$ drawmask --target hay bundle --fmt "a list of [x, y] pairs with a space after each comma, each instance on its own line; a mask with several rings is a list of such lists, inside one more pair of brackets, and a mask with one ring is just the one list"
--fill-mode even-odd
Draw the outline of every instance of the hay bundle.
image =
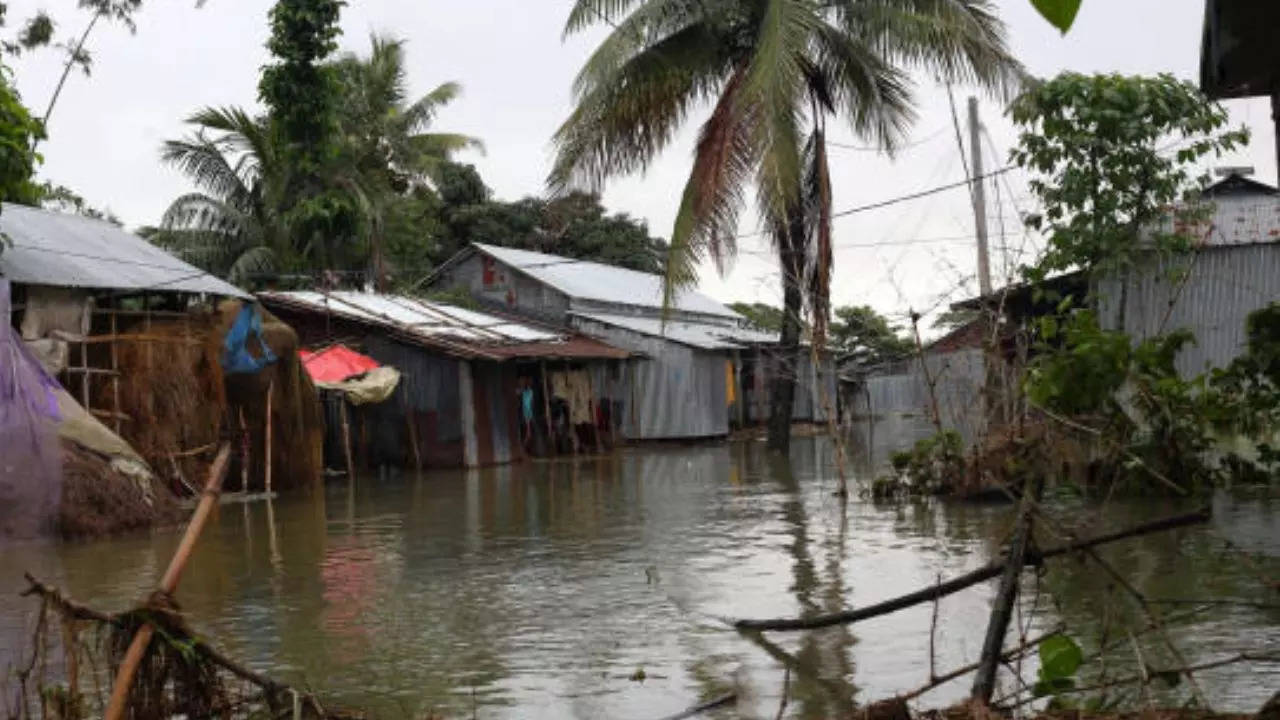
[[[250, 489], [261, 489], [265, 474], [267, 407], [267, 395], [271, 392], [272, 458], [273, 489], [309, 487], [321, 477], [324, 424], [318, 392], [298, 358], [299, 338], [293, 329], [270, 313], [262, 310], [263, 338], [277, 360], [254, 375], [241, 374], [227, 375], [225, 381], [228, 415], [238, 429], [241, 413], [250, 436], [249, 471]], [[219, 306], [221, 338], [231, 326], [242, 305], [240, 301], [226, 301]], [[255, 340], [249, 342], [249, 352], [261, 358], [261, 349]], [[234, 480], [227, 483], [235, 488]]]
[[183, 514], [174, 495], [157, 480], [152, 479], [150, 488], [141, 487], [138, 480], [115, 470], [108, 459], [71, 441], [62, 439], [63, 485], [57, 524], [59, 533], [66, 538], [87, 538], [179, 522]]
[[[210, 456], [193, 450], [207, 447], [210, 453], [219, 437], [226, 412], [226, 398], [218, 353], [221, 335], [216, 314], [192, 312], [185, 318], [162, 318], [138, 322], [123, 332], [125, 339], [116, 342], [120, 411], [130, 418], [122, 423], [120, 434], [145, 459], [155, 472], [169, 476], [202, 477]], [[113, 407], [113, 389], [108, 382], [96, 387], [95, 407]]]

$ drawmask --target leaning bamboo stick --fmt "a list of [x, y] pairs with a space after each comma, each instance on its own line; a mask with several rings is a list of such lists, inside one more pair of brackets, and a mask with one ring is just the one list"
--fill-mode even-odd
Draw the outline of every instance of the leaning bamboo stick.
[[272, 400], [274, 384], [274, 379], [268, 384], [266, 406], [265, 434], [264, 463], [264, 480], [265, 492], [269, 494], [272, 489], [272, 443], [273, 435], [272, 428], [273, 424], [272, 415]]
[[[176, 589], [181, 575], [196, 543], [220, 494], [230, 455], [230, 442], [224, 442], [210, 470], [208, 482], [177, 549], [160, 583], [161, 593], [172, 594]], [[103, 720], [118, 720], [122, 717], [135, 674], [154, 634], [154, 626], [148, 623], [141, 626], [135, 635], [120, 665]]]
[[344, 450], [347, 469], [349, 479], [354, 480], [355, 476], [355, 468], [352, 451], [346, 398], [344, 394], [340, 399], [340, 410]]

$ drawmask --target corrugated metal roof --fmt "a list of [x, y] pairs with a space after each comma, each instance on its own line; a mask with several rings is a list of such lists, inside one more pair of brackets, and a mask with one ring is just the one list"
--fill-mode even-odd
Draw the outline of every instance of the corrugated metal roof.
[[141, 238], [110, 223], [81, 216], [4, 203], [0, 216], [0, 229], [13, 244], [0, 251], [0, 273], [16, 283], [65, 287], [129, 290], [149, 289], [180, 292], [203, 293], [243, 298], [251, 297], [232, 285], [181, 260]]
[[719, 325], [678, 321], [669, 321], [665, 323], [659, 318], [593, 313], [572, 313], [578, 317], [653, 337], [659, 337], [700, 349], [709, 350], [737, 349], [750, 344], [772, 344], [779, 342], [779, 337], [775, 334], [740, 328], [727, 327]]
[[[663, 280], [662, 276], [599, 263], [524, 250], [472, 243], [477, 250], [521, 271], [557, 289], [572, 298], [660, 309], [662, 305]], [[742, 319], [739, 315], [720, 302], [698, 292], [690, 290], [678, 294], [672, 307], [677, 310], [736, 319]]]
[[320, 312], [390, 329], [406, 339], [443, 349], [454, 354], [498, 360], [518, 357], [625, 358], [628, 352], [594, 341], [576, 338], [571, 335], [452, 305], [405, 296], [351, 291], [318, 292], [312, 291], [260, 292], [257, 297], [269, 305], [275, 303], [297, 310]]

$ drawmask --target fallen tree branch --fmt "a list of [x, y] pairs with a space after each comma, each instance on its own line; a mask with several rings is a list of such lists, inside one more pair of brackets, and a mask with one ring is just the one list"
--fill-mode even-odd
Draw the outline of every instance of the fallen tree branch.
[[710, 710], [716, 709], [737, 700], [737, 693], [727, 693], [695, 706], [689, 708], [679, 713], [663, 718], [663, 720], [684, 720]]
[[[999, 561], [944, 582], [862, 608], [803, 618], [741, 619], [731, 622], [738, 630], [766, 630], [789, 631], [817, 629], [856, 622], [890, 613], [952, 594], [1000, 575], [1006, 562]], [[1212, 517], [1208, 508], [1193, 512], [1137, 525], [1124, 530], [1069, 543], [1039, 552], [1027, 551], [1026, 564], [1037, 565], [1050, 558], [1073, 553], [1100, 545], [1147, 534], [1206, 522]]]

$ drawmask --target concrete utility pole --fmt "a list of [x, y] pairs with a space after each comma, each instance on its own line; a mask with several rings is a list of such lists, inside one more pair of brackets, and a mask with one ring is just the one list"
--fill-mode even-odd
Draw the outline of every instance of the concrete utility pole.
[[972, 196], [974, 209], [978, 259], [977, 269], [980, 295], [984, 297], [992, 293], [988, 240], [985, 194], [980, 136], [980, 125], [978, 113], [978, 102], [976, 97], [970, 96], [968, 100], [968, 106], [972, 168]]

